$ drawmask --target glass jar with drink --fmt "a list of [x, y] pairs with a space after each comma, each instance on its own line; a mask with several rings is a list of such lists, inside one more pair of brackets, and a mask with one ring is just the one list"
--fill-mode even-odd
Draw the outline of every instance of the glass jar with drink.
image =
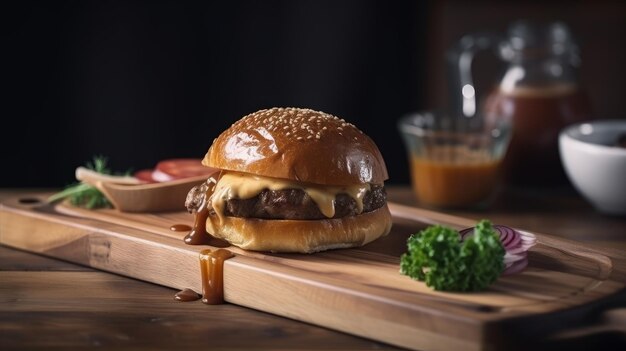
[[[578, 70], [580, 63], [577, 46], [567, 26], [562, 23], [534, 24], [520, 20], [510, 26], [506, 37], [491, 33], [474, 34], [463, 37], [449, 55], [453, 75], [452, 88], [457, 100], [459, 113], [470, 119], [479, 114], [486, 124], [498, 124], [505, 120], [512, 124], [512, 135], [507, 153], [503, 161], [503, 170], [507, 184], [541, 186], [561, 184], [567, 181], [558, 155], [558, 134], [563, 127], [570, 124], [591, 119], [591, 105], [585, 90], [579, 83]], [[499, 57], [509, 65], [501, 79], [486, 96], [480, 105], [476, 103], [471, 72], [471, 61], [476, 51], [495, 47]]]

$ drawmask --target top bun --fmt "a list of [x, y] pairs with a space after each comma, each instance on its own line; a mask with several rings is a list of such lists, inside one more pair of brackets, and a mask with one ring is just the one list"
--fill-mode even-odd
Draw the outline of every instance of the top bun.
[[255, 112], [242, 118], [216, 138], [202, 161], [205, 166], [275, 178], [286, 179], [323, 185], [348, 185], [368, 183], [381, 184], [389, 177], [381, 154], [374, 142], [353, 125], [332, 115], [308, 109], [292, 108], [273, 108]]

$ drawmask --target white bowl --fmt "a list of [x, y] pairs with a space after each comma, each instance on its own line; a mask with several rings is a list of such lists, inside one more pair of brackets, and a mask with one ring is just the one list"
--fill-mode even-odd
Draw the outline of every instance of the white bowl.
[[570, 180], [576, 188], [598, 211], [609, 214], [626, 215], [626, 148], [617, 146], [617, 139], [626, 135], [626, 120], [600, 120], [572, 125], [563, 129], [559, 136], [559, 146], [562, 163]]

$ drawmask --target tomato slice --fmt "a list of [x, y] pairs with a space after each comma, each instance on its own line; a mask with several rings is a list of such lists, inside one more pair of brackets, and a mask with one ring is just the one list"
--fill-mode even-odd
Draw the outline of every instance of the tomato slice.
[[158, 174], [158, 180], [166, 180], [168, 176], [174, 179], [178, 179], [191, 177], [205, 175], [207, 176], [216, 172], [216, 169], [207, 167], [201, 164], [202, 159], [167, 159], [159, 162], [156, 167], [153, 173], [153, 177]]
[[140, 170], [134, 173], [134, 177], [145, 182], [151, 183], [164, 182], [191, 177], [200, 176], [208, 176], [218, 171], [218, 169], [206, 167], [201, 164], [201, 159], [169, 159], [158, 162], [155, 169], [146, 169]]
[[153, 179], [152, 175], [153, 171], [152, 169], [145, 169], [137, 171], [133, 175], [134, 177], [142, 181], [149, 182], [147, 183], [152, 183], [157, 182]]

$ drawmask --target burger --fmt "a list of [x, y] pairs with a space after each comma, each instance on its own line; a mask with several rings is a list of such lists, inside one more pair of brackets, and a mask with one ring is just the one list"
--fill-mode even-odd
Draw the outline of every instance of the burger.
[[221, 170], [204, 183], [190, 190], [185, 205], [196, 217], [196, 232], [200, 226], [210, 235], [247, 250], [309, 253], [332, 249], [362, 246], [388, 233], [391, 227], [391, 217], [386, 201], [384, 182], [389, 177], [380, 151], [372, 140], [352, 124], [329, 114], [308, 109], [292, 108], [271, 108], [252, 113], [237, 121], [214, 140], [202, 162], [205, 166]]

